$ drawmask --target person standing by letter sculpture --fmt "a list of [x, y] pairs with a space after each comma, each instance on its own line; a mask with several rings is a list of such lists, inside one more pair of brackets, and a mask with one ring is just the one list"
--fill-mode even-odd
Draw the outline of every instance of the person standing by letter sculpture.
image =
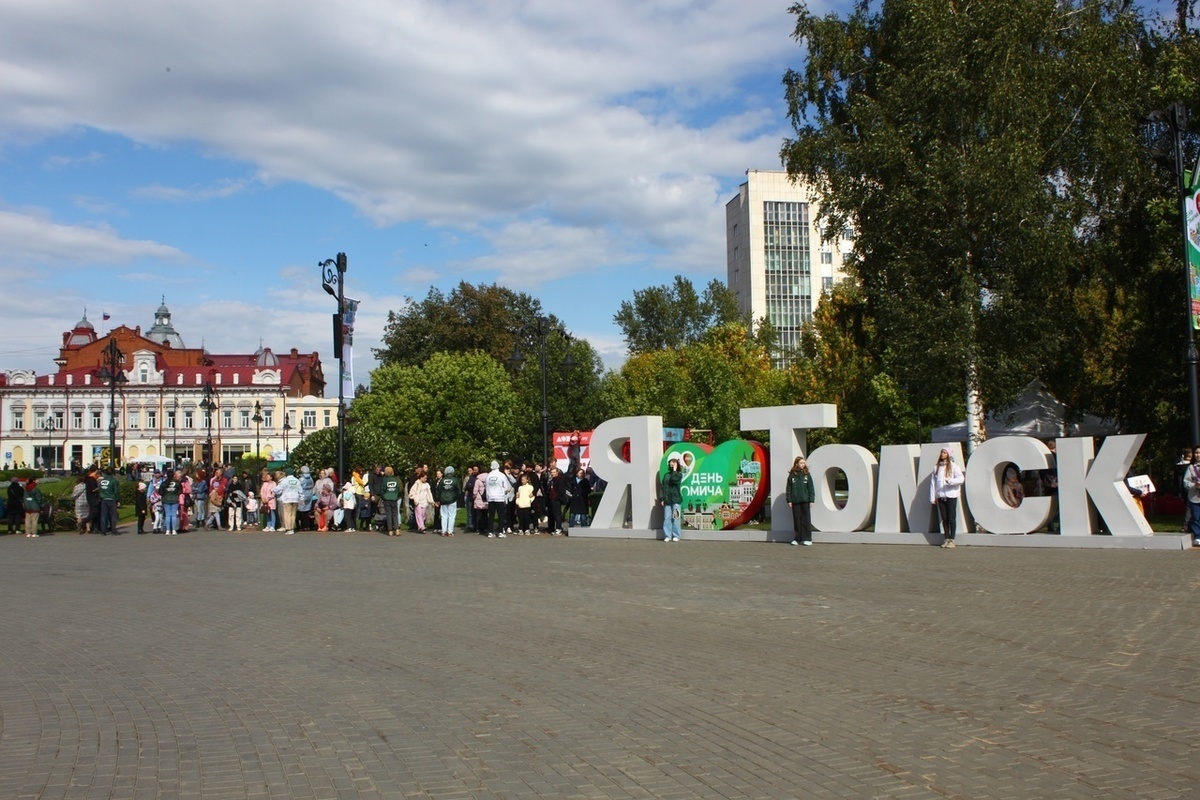
[[942, 548], [955, 548], [955, 542], [958, 498], [964, 479], [964, 472], [954, 461], [947, 449], [943, 448], [940, 452], [931, 480], [931, 503], [937, 507], [942, 531], [945, 537]]
[[667, 472], [663, 476], [661, 482], [664, 542], [679, 542], [681, 535], [681, 517], [682, 497], [681, 486], [683, 478], [678, 457], [674, 456], [669, 459]]
[[786, 499], [792, 512], [795, 536], [790, 544], [795, 545], [812, 546], [811, 505], [815, 500], [815, 486], [804, 457], [797, 457], [789, 473], [786, 488]]

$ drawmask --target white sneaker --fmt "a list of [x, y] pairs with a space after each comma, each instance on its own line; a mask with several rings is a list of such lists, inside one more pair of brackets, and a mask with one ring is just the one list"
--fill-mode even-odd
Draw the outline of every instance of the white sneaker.
[[796, 540], [792, 540], [789, 544], [793, 546], [797, 546], [801, 543], [800, 542]]
[[506, 534], [504, 532], [500, 532], [497, 536], [497, 538], [506, 538]]
[[487, 534], [487, 538], [495, 538], [495, 534], [494, 534], [490, 532]]
[[812, 546], [812, 541], [806, 541], [802, 542], [803, 547], [804, 546]]
[[285, 535], [292, 535], [296, 534], [294, 529], [290, 529], [286, 531], [285, 530]]

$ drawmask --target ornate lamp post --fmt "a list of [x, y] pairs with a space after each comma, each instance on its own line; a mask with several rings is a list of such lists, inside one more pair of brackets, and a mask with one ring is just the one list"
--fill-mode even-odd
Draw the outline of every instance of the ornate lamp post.
[[207, 433], [205, 452], [205, 462], [210, 469], [213, 464], [212, 418], [212, 414], [218, 408], [214, 398], [215, 391], [211, 383], [206, 381], [203, 387], [203, 398], [200, 404], [200, 408], [205, 412], [205, 418]]
[[116, 454], [115, 441], [117, 426], [117, 420], [115, 414], [115, 400], [117, 385], [127, 383], [127, 379], [119, 367], [124, 356], [119, 349], [116, 340], [110, 337], [104, 351], [104, 365], [100, 373], [101, 378], [108, 381], [110, 385], [109, 456], [108, 467], [116, 467]]
[[[1185, 350], [1185, 374], [1188, 387], [1189, 432], [1190, 436], [1188, 444], [1193, 447], [1200, 446], [1200, 380], [1198, 376], [1198, 365], [1200, 358], [1195, 339], [1195, 327], [1196, 311], [1193, 306], [1191, 270], [1187, 228], [1187, 207], [1190, 197], [1185, 175], [1183, 133], [1187, 126], [1187, 113], [1183, 102], [1176, 102], [1166, 109], [1155, 111], [1148, 115], [1147, 121], [1154, 127], [1166, 125], [1172, 135], [1173, 169], [1177, 180], [1178, 202], [1183, 216], [1180, 228], [1186, 289], [1185, 300], [1187, 304]], [[1154, 155], [1166, 155], [1163, 151], [1152, 147]], [[1200, 160], [1196, 167], [1200, 170]], [[1193, 181], [1197, 180], [1194, 172]]]
[[[546, 348], [547, 338], [554, 329], [570, 344], [571, 337], [560, 329], [552, 327], [549, 318], [539, 315], [532, 324], [521, 327], [519, 340], [525, 340], [538, 348], [541, 377], [543, 465], [549, 467], [549, 417], [547, 397], [547, 355]], [[526, 360], [518, 344], [509, 360], [515, 370], [520, 371], [523, 367]], [[577, 365], [569, 349], [560, 365], [565, 370], [570, 370]]]
[[327, 293], [336, 298], [337, 310], [333, 317], [333, 341], [338, 360], [338, 405], [337, 420], [338, 424], [337, 447], [337, 474], [339, 480], [344, 480], [346, 476], [345, 447], [344, 437], [345, 415], [343, 345], [342, 338], [343, 334], [342, 317], [345, 299], [344, 292], [345, 273], [347, 269], [347, 259], [345, 253], [338, 253], [335, 259], [327, 259], [319, 264], [322, 270], [322, 287]]
[[255, 411], [252, 420], [255, 424], [256, 428], [256, 450], [255, 455], [257, 459], [261, 454], [260, 429], [263, 418], [261, 412], [261, 401], [255, 401]]
[[285, 448], [285, 462], [289, 460], [290, 456], [289, 444], [288, 443], [288, 438], [291, 427], [285, 412], [285, 417], [282, 429], [283, 429]]

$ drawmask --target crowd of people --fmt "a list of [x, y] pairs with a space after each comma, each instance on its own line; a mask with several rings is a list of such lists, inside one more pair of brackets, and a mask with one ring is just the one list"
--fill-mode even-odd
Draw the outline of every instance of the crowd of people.
[[[566, 534], [570, 525], [588, 525], [592, 490], [603, 487], [593, 472], [580, 467], [569, 477], [555, 466], [492, 461], [489, 470], [478, 464], [468, 466], [461, 477], [452, 466], [434, 470], [420, 464], [403, 479], [392, 466], [356, 467], [343, 483], [332, 467], [313, 472], [308, 466], [252, 474], [229, 465], [191, 465], [142, 477], [93, 466], [79, 473], [72, 491], [72, 508], [78, 534], [121, 535], [118, 518], [122, 480], [137, 481], [133, 496], [138, 534], [174, 535], [202, 528], [236, 531], [254, 529], [291, 535], [299, 531], [375, 530], [396, 537], [408, 531], [453, 536], [458, 526], [458, 509], [465, 509], [465, 530], [494, 538], [541, 533]], [[44, 522], [50, 507], [34, 481], [12, 480], [6, 501], [10, 531], [23, 524], [28, 536], [37, 536], [39, 520]]]

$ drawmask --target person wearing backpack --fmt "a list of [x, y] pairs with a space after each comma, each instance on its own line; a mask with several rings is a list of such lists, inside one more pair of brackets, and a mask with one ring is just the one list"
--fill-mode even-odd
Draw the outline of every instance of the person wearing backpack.
[[437, 488], [437, 501], [440, 507], [441, 521], [441, 536], [453, 536], [456, 518], [458, 500], [464, 491], [453, 466], [447, 466], [443, 477], [439, 480]]
[[30, 479], [25, 487], [22, 502], [22, 506], [24, 511], [25, 531], [26, 538], [38, 538], [38, 522], [45, 500], [34, 479]]

